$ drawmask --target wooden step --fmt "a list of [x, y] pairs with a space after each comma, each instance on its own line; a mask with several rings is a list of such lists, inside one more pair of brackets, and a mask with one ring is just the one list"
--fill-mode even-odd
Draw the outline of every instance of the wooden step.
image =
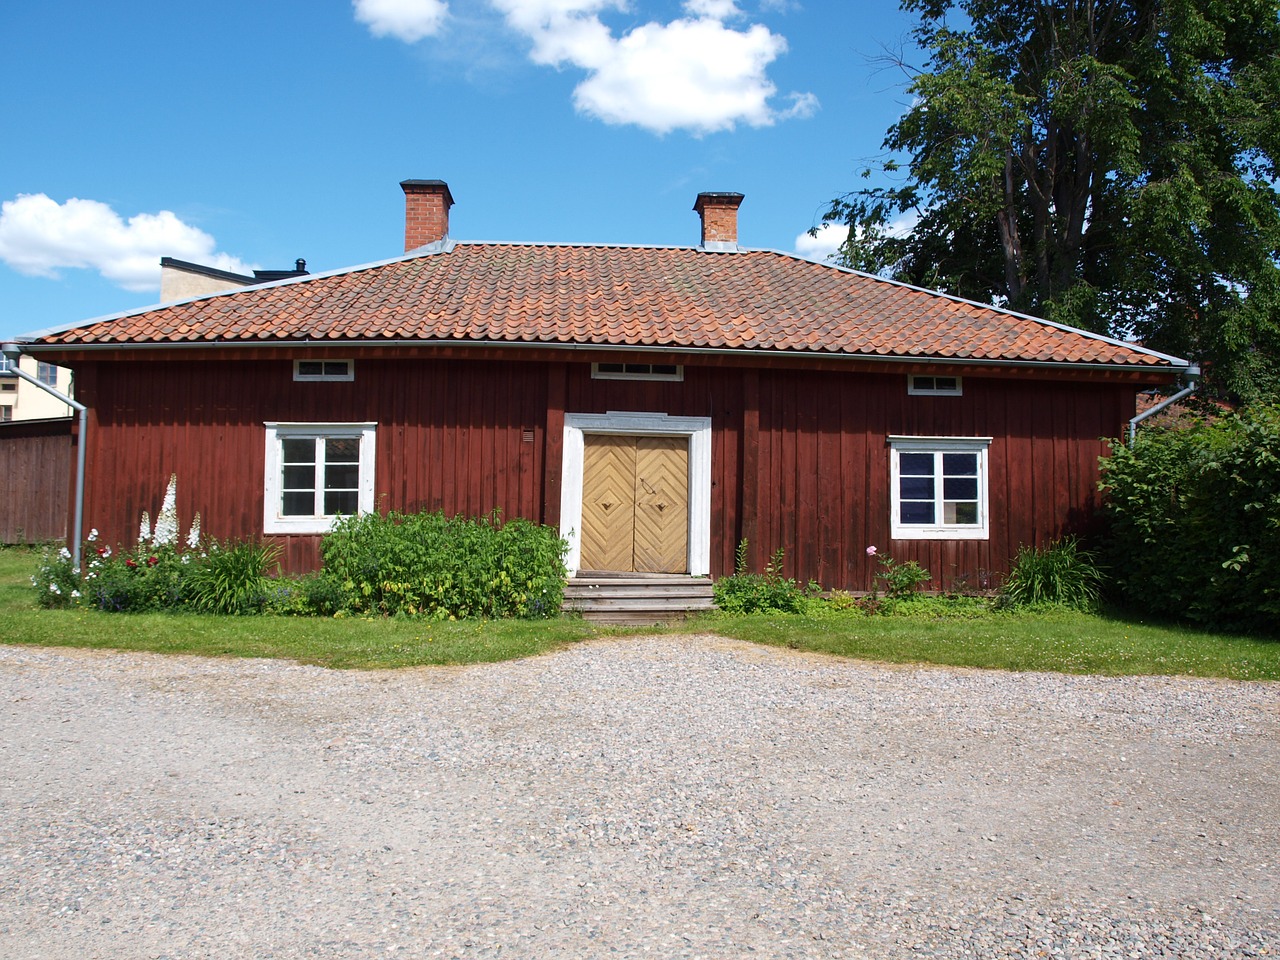
[[565, 590], [564, 609], [597, 623], [645, 625], [679, 620], [694, 612], [714, 609], [710, 578], [679, 575], [647, 575], [600, 573], [594, 572], [569, 579]]

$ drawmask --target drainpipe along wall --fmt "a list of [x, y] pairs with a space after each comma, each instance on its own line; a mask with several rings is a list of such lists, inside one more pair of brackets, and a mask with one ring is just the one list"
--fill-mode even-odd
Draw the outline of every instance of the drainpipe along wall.
[[1138, 424], [1144, 420], [1158, 413], [1188, 396], [1195, 390], [1198, 382], [1200, 371], [1198, 364], [1191, 364], [1186, 371], [1186, 378], [1189, 382], [1188, 386], [1149, 409], [1129, 420], [1128, 444], [1132, 447], [1136, 437], [1136, 429]]
[[73, 565], [77, 571], [82, 569], [83, 520], [87, 427], [87, 407], [20, 369], [17, 361], [24, 354], [17, 344], [6, 342], [0, 350], [11, 362], [9, 370], [23, 380], [32, 384], [78, 411], [79, 428], [78, 432], [76, 486], [71, 546]]

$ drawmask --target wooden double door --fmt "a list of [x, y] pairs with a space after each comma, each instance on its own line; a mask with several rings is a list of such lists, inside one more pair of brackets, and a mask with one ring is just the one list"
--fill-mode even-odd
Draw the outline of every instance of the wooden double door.
[[584, 436], [581, 567], [588, 570], [657, 573], [684, 573], [688, 571], [689, 488], [688, 437], [621, 436], [588, 434]]

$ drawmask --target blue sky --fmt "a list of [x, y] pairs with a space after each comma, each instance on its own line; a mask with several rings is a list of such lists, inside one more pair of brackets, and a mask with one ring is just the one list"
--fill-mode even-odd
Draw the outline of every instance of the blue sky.
[[167, 255], [231, 269], [289, 268], [299, 256], [316, 272], [393, 257], [403, 250], [403, 178], [445, 179], [455, 199], [449, 232], [455, 239], [697, 244], [696, 193], [706, 190], [743, 192], [739, 240], [745, 245], [822, 255], [801, 238], [836, 194], [863, 184], [856, 174], [905, 105], [901, 75], [881, 70], [870, 58], [905, 41], [911, 25], [892, 0], [355, 0], [175, 4], [46, 2], [6, 5], [0, 17], [0, 338], [148, 305], [158, 300], [159, 257]]

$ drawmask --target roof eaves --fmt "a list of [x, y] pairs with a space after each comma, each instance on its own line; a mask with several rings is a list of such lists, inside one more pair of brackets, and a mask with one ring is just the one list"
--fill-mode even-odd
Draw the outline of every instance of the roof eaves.
[[250, 341], [237, 340], [74, 344], [35, 344], [30, 353], [77, 351], [92, 352], [155, 350], [196, 350], [257, 348], [274, 349], [380, 347], [462, 347], [516, 349], [541, 349], [570, 352], [648, 353], [743, 357], [748, 356], [881, 362], [889, 364], [926, 364], [953, 367], [1088, 370], [1107, 370], [1121, 372], [1155, 372], [1162, 368], [1148, 364], [1057, 360], [1037, 360], [904, 354], [854, 353], [823, 350], [795, 350], [760, 348], [703, 347], [662, 344], [569, 343], [561, 341], [438, 339], [388, 339], [373, 337], [359, 340], [329, 340], [325, 339]]

